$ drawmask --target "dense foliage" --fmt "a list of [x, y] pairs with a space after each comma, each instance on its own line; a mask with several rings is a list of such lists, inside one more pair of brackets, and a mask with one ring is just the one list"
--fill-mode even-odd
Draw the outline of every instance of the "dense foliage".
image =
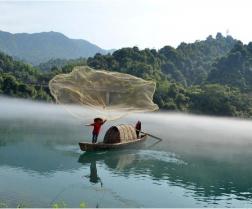
[[218, 32], [215, 39], [210, 36], [204, 41], [197, 41], [191, 44], [181, 43], [177, 49], [169, 46], [166, 46], [157, 51], [154, 49], [148, 49], [140, 50], [136, 47], [130, 48], [124, 48], [116, 51], [112, 54], [105, 55], [97, 54], [87, 60], [88, 65], [97, 69], [104, 69], [123, 72], [131, 74], [148, 79], [149, 78], [158, 78], [163, 76], [187, 86], [195, 84], [201, 84], [205, 82], [213, 64], [217, 58], [227, 55], [234, 46], [237, 41], [230, 36], [224, 37]]
[[252, 86], [252, 77], [251, 73], [252, 65], [252, 43], [245, 45], [229, 36], [225, 37], [218, 33], [215, 39], [210, 36], [204, 41], [199, 41], [189, 44], [182, 43], [176, 49], [169, 46], [165, 46], [159, 50], [151, 49], [147, 49], [141, 50], [137, 47], [120, 49], [111, 54], [103, 55], [98, 53], [93, 57], [87, 59], [67, 60], [59, 59], [53, 60], [40, 64], [36, 68], [21, 62], [15, 61], [10, 57], [0, 53], [0, 90], [2, 94], [21, 97], [46, 100], [52, 100], [47, 85], [50, 79], [57, 74], [70, 72], [74, 66], [86, 64], [96, 69], [103, 69], [131, 74], [149, 80], [155, 80], [157, 85], [156, 91], [154, 97], [154, 102], [158, 104], [160, 108], [169, 110], [189, 112], [203, 114], [229, 116], [248, 117], [252, 117], [252, 100], [249, 95], [249, 91]]
[[226, 85], [215, 84], [211, 84], [197, 85], [186, 88], [180, 84], [176, 83], [162, 83], [162, 85], [159, 84], [156, 92], [154, 96], [154, 101], [158, 104], [160, 108], [179, 111], [196, 113], [199, 114], [218, 115], [225, 116], [252, 117], [252, 98], [246, 94], [241, 92], [239, 89], [230, 87]]
[[75, 60], [65, 60], [61, 59], [51, 60], [47, 63], [43, 63], [37, 67], [34, 67], [28, 64], [23, 63], [19, 61], [14, 60], [12, 57], [0, 52], [0, 94], [3, 94], [7, 96], [12, 96], [24, 98], [30, 98], [35, 100], [39, 100], [52, 101], [53, 99], [51, 95], [48, 87], [48, 83], [55, 75], [63, 73], [70, 73], [74, 66], [81, 65], [86, 65], [86, 61], [83, 57]]
[[4, 54], [0, 52], [0, 93], [9, 96], [14, 96], [26, 98], [30, 98], [38, 100], [44, 100], [48, 101], [51, 100], [47, 90], [41, 86], [33, 85], [38, 81], [42, 75], [39, 70], [31, 66], [18, 61], [14, 61], [11, 57]]
[[232, 86], [234, 86], [244, 91], [251, 91], [252, 89], [252, 43], [251, 41], [248, 45], [244, 45], [240, 42], [238, 42], [233, 48], [226, 56], [222, 57], [215, 63], [213, 65], [210, 74], [209, 72], [208, 81], [211, 83], [215, 83], [226, 84]]

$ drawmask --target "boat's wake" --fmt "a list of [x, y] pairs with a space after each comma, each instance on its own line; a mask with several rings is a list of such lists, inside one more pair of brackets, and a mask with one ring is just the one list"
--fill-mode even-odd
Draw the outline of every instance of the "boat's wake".
[[144, 158], [143, 159], [147, 160], [149, 159], [161, 161], [168, 163], [182, 164], [186, 165], [187, 163], [179, 158], [179, 156], [178, 156], [174, 153], [162, 151], [150, 150], [140, 150], [137, 154], [140, 158], [140, 159]]

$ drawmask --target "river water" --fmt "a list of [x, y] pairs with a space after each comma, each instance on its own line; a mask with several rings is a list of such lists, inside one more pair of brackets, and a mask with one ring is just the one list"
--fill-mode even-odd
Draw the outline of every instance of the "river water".
[[20, 205], [26, 207], [51, 207], [55, 204], [68, 207], [79, 207], [84, 204], [88, 207], [252, 207], [252, 121], [200, 116], [162, 112], [130, 115], [121, 120], [106, 122], [98, 139], [101, 141], [106, 129], [113, 125], [125, 123], [135, 123], [139, 118], [142, 122], [142, 127], [145, 131], [162, 138], [161, 143], [149, 137], [142, 148], [137, 149], [89, 153], [80, 152], [78, 145], [78, 141], [90, 141], [91, 129], [84, 126], [82, 122], [71, 115], [63, 108], [56, 105], [30, 102], [16, 99], [0, 98], [0, 206], [16, 207]]

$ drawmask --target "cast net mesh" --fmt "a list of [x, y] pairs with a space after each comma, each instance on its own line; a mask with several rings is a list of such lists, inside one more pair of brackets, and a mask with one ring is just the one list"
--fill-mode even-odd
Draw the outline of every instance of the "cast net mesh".
[[[139, 112], [154, 111], [158, 109], [158, 106], [152, 101], [155, 90], [155, 83], [151, 81], [147, 81], [128, 74], [126, 74], [101, 70], [95, 70], [86, 66], [80, 66], [74, 68], [72, 72], [68, 74], [64, 74], [56, 75], [49, 83], [49, 88], [57, 103], [67, 105], [64, 107], [69, 107], [69, 105], [76, 105], [85, 107], [85, 109], [91, 109], [90, 114], [91, 113], [90, 117], [95, 117], [99, 116], [111, 120], [116, 119], [132, 112]], [[79, 110], [74, 112], [72, 108], [68, 108], [69, 112], [79, 118], [83, 118]]]

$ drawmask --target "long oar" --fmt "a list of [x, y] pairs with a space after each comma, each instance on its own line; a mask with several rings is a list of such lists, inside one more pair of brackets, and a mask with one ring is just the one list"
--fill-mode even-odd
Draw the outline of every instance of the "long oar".
[[159, 140], [160, 141], [164, 140], [160, 138], [151, 134], [141, 131], [140, 132], [154, 138]]

